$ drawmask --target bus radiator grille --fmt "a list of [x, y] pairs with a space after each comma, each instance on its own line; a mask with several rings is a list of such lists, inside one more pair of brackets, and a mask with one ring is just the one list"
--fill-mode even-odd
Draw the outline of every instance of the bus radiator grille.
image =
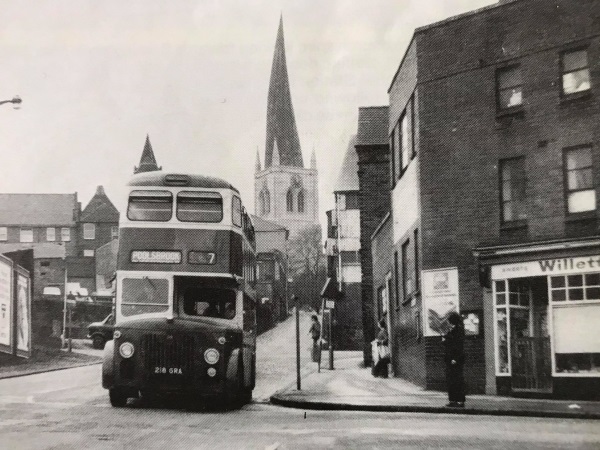
[[179, 380], [184, 381], [190, 380], [194, 378], [194, 366], [195, 344], [193, 336], [177, 335], [145, 334], [142, 339], [142, 347], [147, 373], [150, 380], [159, 382], [160, 381], [175, 383]]

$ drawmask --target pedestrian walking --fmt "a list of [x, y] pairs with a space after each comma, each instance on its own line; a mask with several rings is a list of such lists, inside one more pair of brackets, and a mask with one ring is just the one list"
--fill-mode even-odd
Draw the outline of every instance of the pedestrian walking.
[[373, 374], [375, 377], [388, 378], [388, 365], [390, 361], [389, 338], [386, 324], [384, 319], [379, 320], [379, 331], [376, 339], [377, 343], [378, 360], [373, 368]]
[[465, 393], [463, 372], [464, 364], [464, 330], [462, 318], [457, 312], [451, 312], [448, 318], [451, 329], [444, 335], [443, 340], [445, 351], [446, 376], [449, 402], [446, 406], [451, 407], [464, 407], [465, 399]]
[[312, 323], [309, 332], [313, 340], [312, 353], [312, 362], [320, 362], [320, 356], [321, 350], [320, 346], [321, 330], [321, 326], [319, 322], [317, 314], [313, 314], [311, 318], [312, 318]]

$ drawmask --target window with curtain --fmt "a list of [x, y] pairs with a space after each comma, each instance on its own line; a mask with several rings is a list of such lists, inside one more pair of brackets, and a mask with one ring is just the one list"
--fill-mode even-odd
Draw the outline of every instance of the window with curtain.
[[517, 158], [513, 158], [500, 161], [501, 206], [501, 215], [503, 223], [525, 220], [527, 219], [526, 204], [526, 183], [525, 160], [524, 156]]
[[566, 200], [568, 213], [577, 213], [596, 210], [596, 191], [593, 183], [592, 160], [592, 150], [591, 146], [565, 150], [565, 165], [564, 163], [565, 176]]

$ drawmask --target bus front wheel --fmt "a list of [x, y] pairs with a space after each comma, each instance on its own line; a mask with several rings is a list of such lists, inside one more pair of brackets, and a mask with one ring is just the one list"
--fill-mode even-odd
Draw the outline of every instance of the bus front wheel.
[[109, 388], [109, 396], [110, 402], [113, 407], [124, 407], [127, 403], [128, 396], [125, 392], [120, 389], [116, 388]]

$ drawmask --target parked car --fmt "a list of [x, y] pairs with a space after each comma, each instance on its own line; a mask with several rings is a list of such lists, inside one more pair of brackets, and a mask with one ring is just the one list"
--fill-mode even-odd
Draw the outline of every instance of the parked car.
[[114, 323], [114, 317], [111, 312], [105, 319], [100, 322], [96, 322], [92, 323], [88, 326], [88, 338], [92, 340], [93, 348], [98, 349], [103, 349], [106, 341], [113, 339]]

